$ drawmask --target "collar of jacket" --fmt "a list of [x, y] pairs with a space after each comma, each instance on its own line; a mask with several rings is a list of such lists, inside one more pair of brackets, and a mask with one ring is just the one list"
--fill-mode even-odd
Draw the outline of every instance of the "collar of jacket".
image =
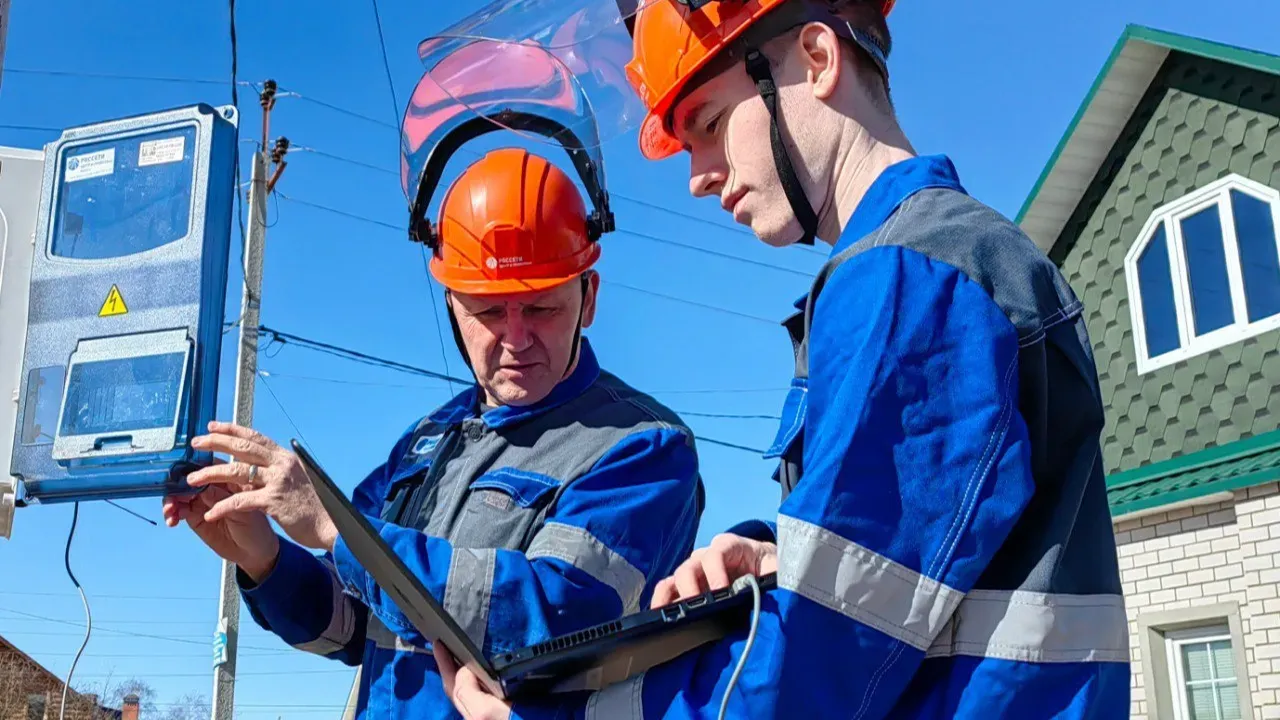
[[[913, 157], [890, 166], [883, 171], [870, 186], [857, 206], [829, 255], [829, 260], [881, 226], [909, 197], [926, 188], [947, 188], [968, 194], [959, 181], [957, 172], [951, 160], [945, 154]], [[808, 297], [808, 292], [792, 303], [797, 310], [804, 310]]]
[[965, 193], [952, 162], [946, 155], [916, 156], [897, 163], [885, 169], [870, 186], [847, 223], [831, 252], [831, 258], [882, 226], [909, 197], [926, 188], [946, 188]]
[[[488, 428], [494, 429], [516, 424], [562, 405], [579, 396], [595, 383], [600, 374], [599, 364], [588, 339], [584, 335], [581, 340], [577, 366], [569, 376], [556, 385], [547, 397], [537, 403], [526, 406], [500, 406], [481, 415], [482, 420]], [[478, 385], [473, 385], [431, 414], [430, 421], [442, 424], [452, 424], [476, 417], [477, 401], [480, 390]]]

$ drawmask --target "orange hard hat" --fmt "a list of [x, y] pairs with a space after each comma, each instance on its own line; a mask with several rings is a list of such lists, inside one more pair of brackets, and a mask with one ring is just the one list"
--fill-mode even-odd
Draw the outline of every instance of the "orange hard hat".
[[581, 194], [568, 175], [546, 159], [515, 147], [492, 151], [467, 168], [450, 187], [441, 202], [430, 268], [432, 275], [449, 290], [467, 294], [501, 294], [545, 290], [582, 276], [600, 257], [600, 247], [589, 227], [589, 215]]
[[[772, 11], [787, 4], [789, 0], [745, 0], [736, 2], [699, 0], [660, 0], [643, 4], [636, 15], [633, 30], [633, 58], [626, 68], [629, 81], [648, 110], [640, 131], [640, 148], [643, 155], [655, 160], [671, 156], [683, 149], [668, 125], [668, 117], [675, 102], [681, 95], [686, 83], [720, 53]], [[897, 0], [879, 0], [882, 14], [888, 16]], [[869, 38], [854, 37], [860, 45], [874, 53], [867, 45]], [[884, 50], [880, 49], [878, 63], [883, 60]]]

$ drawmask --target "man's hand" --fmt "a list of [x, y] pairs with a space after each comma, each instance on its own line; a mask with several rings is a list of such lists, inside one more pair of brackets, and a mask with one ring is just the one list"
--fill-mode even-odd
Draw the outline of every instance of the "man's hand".
[[710, 591], [726, 588], [736, 579], [748, 574], [758, 576], [777, 571], [777, 548], [775, 544], [757, 541], [726, 533], [715, 536], [708, 547], [695, 550], [673, 575], [659, 582], [655, 588], [651, 601], [651, 607], [655, 608]]
[[290, 538], [304, 547], [332, 551], [337, 535], [336, 528], [318, 498], [298, 457], [256, 431], [228, 423], [212, 422], [209, 426], [210, 433], [193, 439], [192, 444], [195, 448], [234, 456], [235, 462], [210, 466], [188, 476], [188, 484], [195, 488], [218, 486], [227, 488], [231, 493], [212, 505], [204, 515], [205, 522], [218, 522], [243, 513], [262, 512], [275, 520]]
[[256, 582], [261, 582], [274, 566], [279, 550], [279, 539], [265, 514], [255, 511], [234, 514], [220, 521], [209, 521], [204, 518], [212, 506], [231, 496], [232, 492], [223, 487], [211, 486], [196, 494], [165, 497], [163, 505], [163, 518], [170, 528], [185, 520], [197, 536], [220, 557], [237, 565]]
[[433, 653], [441, 674], [446, 693], [456, 708], [463, 716], [465, 720], [509, 720], [511, 711], [508, 704], [488, 693], [477, 677], [466, 667], [460, 667], [442, 643], [437, 641], [432, 643]]

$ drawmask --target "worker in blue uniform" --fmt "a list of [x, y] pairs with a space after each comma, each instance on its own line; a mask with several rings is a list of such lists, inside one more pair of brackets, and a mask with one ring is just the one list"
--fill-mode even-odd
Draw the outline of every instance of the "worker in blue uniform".
[[[577, 187], [565, 173], [541, 156], [507, 147], [489, 153], [463, 171], [441, 202], [439, 223], [431, 230], [431, 272], [446, 288], [446, 302], [460, 350], [475, 374], [476, 384], [408, 428], [381, 464], [354, 488], [353, 501], [396, 554], [486, 655], [497, 655], [645, 609], [656, 584], [691, 552], [704, 500], [693, 434], [673, 412], [601, 368], [582, 330], [593, 323], [599, 279], [593, 268], [601, 252]], [[200, 494], [166, 499], [165, 518], [171, 527], [184, 519], [214, 552], [236, 565], [241, 594], [255, 622], [298, 649], [361, 668], [356, 718], [458, 718], [441, 684], [429, 637], [425, 639], [357, 561], [319, 502], [296, 455], [251, 429], [216, 422], [193, 445], [234, 457], [234, 461], [198, 471], [188, 481]], [[289, 538], [277, 537], [268, 520], [274, 519]]]
[[1127, 718], [1130, 680], [1126, 618], [1100, 454], [1103, 405], [1080, 303], [1051, 261], [1012, 223], [967, 194], [946, 156], [918, 156], [897, 122], [888, 88], [889, 0], [650, 0], [632, 17], [634, 45], [626, 76], [647, 110], [639, 134], [642, 154], [652, 159], [688, 152], [693, 196], [717, 196], [725, 210], [773, 247], [819, 240], [831, 246], [830, 256], [787, 326], [796, 350], [796, 370], [771, 455], [778, 457], [783, 499], [776, 519], [737, 526], [695, 554], [655, 592], [655, 605], [724, 586], [744, 576], [777, 571], [777, 589], [765, 593], [754, 634], [748, 628], [592, 694], [522, 700], [512, 708], [485, 692], [472, 673], [443, 658], [445, 682], [467, 718], [716, 718], [763, 718]]

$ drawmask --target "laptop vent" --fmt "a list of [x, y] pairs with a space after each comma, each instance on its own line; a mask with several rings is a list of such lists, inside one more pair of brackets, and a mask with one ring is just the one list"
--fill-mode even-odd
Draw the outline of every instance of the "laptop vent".
[[621, 631], [623, 624], [619, 621], [609, 623], [591, 628], [535, 645], [532, 649], [533, 656], [538, 657], [551, 652], [555, 652], [603, 637]]

